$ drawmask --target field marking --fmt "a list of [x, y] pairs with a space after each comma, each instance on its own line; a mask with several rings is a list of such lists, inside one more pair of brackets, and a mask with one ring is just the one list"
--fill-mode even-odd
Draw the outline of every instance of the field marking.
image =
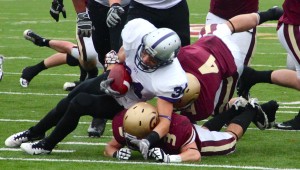
[[117, 164], [121, 164], [138, 165], [136, 164], [145, 165], [153, 165], [166, 166], [170, 166], [181, 167], [179, 166], [188, 167], [200, 167], [217, 168], [236, 169], [264, 170], [300, 170], [300, 169], [292, 168], [272, 168], [268, 167], [252, 166], [241, 166], [227, 165], [223, 165], [203, 164], [192, 164], [186, 163], [188, 164], [180, 163], [159, 163], [151, 162], [139, 161], [141, 162], [135, 161], [116, 161], [96, 160], [86, 160], [66, 159], [51, 159], [31, 158], [22, 158], [4, 157], [0, 157], [0, 160], [9, 161], [7, 160], [16, 161], [28, 161], [47, 162], [65, 162], [70, 163], [68, 162], [85, 163], [98, 163]]
[[99, 142], [101, 143], [97, 142], [59, 142], [58, 145], [62, 144], [63, 145], [81, 145], [96, 146], [105, 146], [108, 144], [104, 143]]
[[[9, 151], [18, 152], [22, 151], [23, 152], [20, 148], [0, 148], [0, 151]], [[52, 149], [52, 152], [59, 153], [72, 153], [77, 151], [75, 150], [58, 150], [54, 149], [53, 151]]]
[[0, 90], [0, 94], [4, 94], [17, 95], [30, 95], [45, 96], [67, 96], [67, 94], [54, 94], [40, 93], [30, 93], [16, 92], [1, 92]]

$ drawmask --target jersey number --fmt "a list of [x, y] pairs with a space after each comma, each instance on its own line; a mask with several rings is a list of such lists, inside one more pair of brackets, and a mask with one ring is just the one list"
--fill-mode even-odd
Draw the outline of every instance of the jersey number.
[[215, 60], [216, 60], [214, 56], [210, 55], [207, 61], [198, 69], [201, 74], [217, 73], [219, 72], [218, 66], [216, 65]]

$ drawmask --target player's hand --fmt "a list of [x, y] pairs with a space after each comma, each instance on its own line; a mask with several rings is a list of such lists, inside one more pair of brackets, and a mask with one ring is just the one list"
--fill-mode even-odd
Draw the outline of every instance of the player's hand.
[[130, 141], [132, 144], [136, 145], [139, 149], [139, 150], [143, 156], [145, 160], [147, 159], [148, 155], [149, 148], [150, 146], [150, 142], [146, 139], [140, 139], [142, 140], [136, 139], [134, 139]]
[[104, 67], [106, 68], [111, 64], [116, 64], [120, 62], [119, 59], [118, 55], [117, 54], [114, 50], [111, 50], [111, 51], [107, 53], [105, 59], [105, 63]]
[[56, 21], [57, 23], [59, 20], [59, 14], [62, 13], [63, 17], [66, 18], [66, 12], [63, 4], [63, 0], [53, 0], [52, 4], [50, 8], [50, 14]]
[[107, 17], [106, 22], [108, 27], [113, 27], [117, 25], [121, 20], [120, 16], [125, 12], [123, 8], [121, 7], [119, 3], [114, 3], [110, 8], [107, 14]]
[[148, 156], [153, 158], [157, 160], [156, 161], [168, 163], [170, 162], [170, 159], [168, 154], [164, 154], [166, 153], [160, 148], [153, 148], [149, 150]]
[[89, 17], [88, 13], [84, 12], [80, 13], [78, 13], [77, 16], [77, 32], [78, 36], [85, 37], [90, 37], [92, 33], [92, 22]]
[[120, 93], [119, 92], [112, 89], [111, 90], [110, 84], [115, 80], [111, 78], [108, 78], [108, 79], [101, 82], [100, 85], [100, 90], [106, 93], [107, 94], [115, 96], [118, 96], [116, 97], [120, 96]]
[[128, 160], [131, 156], [131, 150], [127, 148], [121, 148], [121, 149], [117, 151], [113, 154], [113, 158], [114, 157], [120, 160]]

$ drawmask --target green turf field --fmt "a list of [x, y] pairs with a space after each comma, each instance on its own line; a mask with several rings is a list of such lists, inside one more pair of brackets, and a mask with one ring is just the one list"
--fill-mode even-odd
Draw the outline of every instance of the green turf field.
[[[25, 40], [22, 35], [24, 30], [29, 28], [46, 37], [53, 39], [67, 40], [75, 42], [75, 27], [76, 17], [71, 1], [64, 0], [67, 13], [67, 19], [61, 18], [57, 24], [49, 15], [50, 1], [38, 0], [0, 0], [0, 54], [5, 55], [4, 70], [4, 77], [0, 84], [0, 169], [54, 169], [138, 169], [173, 169], [177, 168], [189, 170], [196, 169], [300, 169], [300, 131], [280, 131], [273, 129], [261, 131], [251, 125], [244, 137], [239, 141], [236, 153], [227, 156], [209, 157], [203, 157], [201, 162], [194, 163], [168, 164], [156, 163], [152, 160], [144, 161], [139, 153], [135, 152], [131, 161], [121, 161], [103, 156], [104, 144], [110, 139], [112, 134], [110, 124], [107, 125], [103, 138], [88, 138], [86, 133], [91, 117], [82, 117], [76, 130], [61, 142], [50, 155], [34, 156], [28, 155], [17, 149], [9, 149], [4, 146], [5, 139], [12, 134], [26, 129], [33, 125], [47, 113], [62, 98], [67, 94], [62, 88], [64, 82], [77, 80], [79, 76], [79, 71], [77, 67], [62, 66], [46, 70], [32, 80], [29, 88], [23, 88], [18, 84], [22, 69], [26, 66], [35, 64], [55, 52], [48, 48], [40, 48]], [[286, 53], [278, 41], [275, 28], [276, 22], [271, 22], [274, 26], [259, 27], [258, 32], [256, 53], [252, 61], [252, 66], [259, 70], [280, 69], [285, 67]], [[300, 95], [298, 91], [267, 84], [259, 84], [252, 89], [251, 95], [258, 98], [261, 102], [272, 100], [276, 100], [281, 104], [277, 116], [277, 122], [287, 120], [295, 116], [300, 108]], [[203, 24], [209, 5], [209, 0], [188, 0], [190, 11], [191, 24]], [[284, 0], [260, 0], [260, 9], [265, 10], [275, 5], [280, 6]]]

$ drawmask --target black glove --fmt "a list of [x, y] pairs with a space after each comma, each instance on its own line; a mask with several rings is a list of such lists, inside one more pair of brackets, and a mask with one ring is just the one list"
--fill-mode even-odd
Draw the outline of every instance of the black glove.
[[161, 162], [170, 163], [170, 159], [168, 154], [167, 154], [160, 148], [153, 148], [149, 150], [148, 156], [153, 158], [157, 160], [155, 161]]
[[77, 34], [82, 37], [90, 37], [92, 33], [92, 22], [89, 17], [89, 15], [85, 12], [81, 12], [83, 13], [78, 13], [77, 16]]
[[56, 21], [57, 23], [59, 20], [59, 14], [62, 13], [63, 17], [66, 18], [66, 12], [63, 4], [63, 0], [53, 0], [52, 4], [50, 8], [50, 14]]
[[125, 12], [123, 8], [121, 7], [119, 3], [114, 3], [110, 8], [107, 14], [107, 18], [106, 22], [108, 27], [113, 27], [117, 25], [121, 20], [120, 16]]

